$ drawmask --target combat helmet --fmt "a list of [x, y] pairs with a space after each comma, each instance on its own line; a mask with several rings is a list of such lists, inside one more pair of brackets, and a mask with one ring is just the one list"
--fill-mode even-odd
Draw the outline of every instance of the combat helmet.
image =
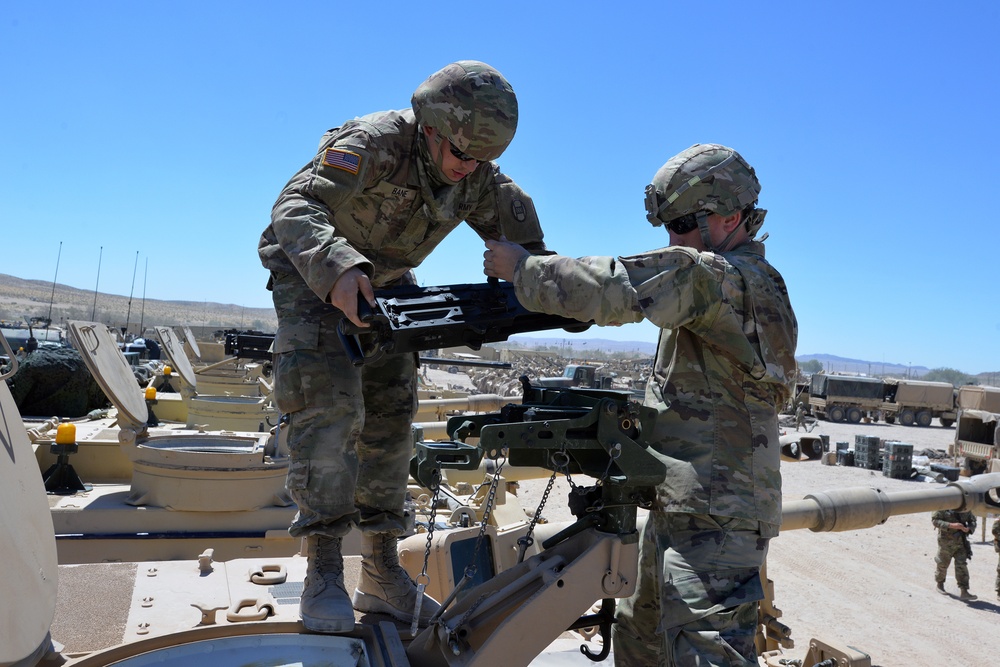
[[512, 87], [496, 69], [480, 61], [464, 60], [450, 64], [427, 78], [413, 94], [411, 102], [416, 119], [420, 125], [435, 129], [460, 151], [480, 161], [494, 160], [502, 154], [512, 140], [516, 130], [518, 115], [517, 99]]
[[[726, 216], [748, 209], [743, 220], [749, 237], [753, 238], [763, 223], [766, 210], [753, 208], [757, 201], [761, 187], [754, 170], [739, 153], [732, 149], [718, 144], [696, 144], [672, 158], [657, 171], [652, 182], [645, 189], [647, 218], [654, 226], [678, 224], [680, 218], [686, 218], [688, 231], [697, 224], [707, 247], [714, 249], [708, 238], [708, 231], [705, 221], [710, 213]], [[727, 246], [732, 234], [722, 245]]]

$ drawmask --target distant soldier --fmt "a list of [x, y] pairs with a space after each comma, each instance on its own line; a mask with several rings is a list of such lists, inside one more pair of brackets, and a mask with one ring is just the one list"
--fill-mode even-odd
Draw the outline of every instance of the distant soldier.
[[[998, 516], [993, 523], [992, 532], [995, 550], [1000, 554], [1000, 516]], [[1000, 598], [1000, 561], [998, 561], [996, 581], [995, 582], [995, 587], [998, 598]]]
[[805, 411], [802, 402], [798, 403], [795, 411], [796, 429], [797, 433], [800, 429], [800, 427], [805, 427]]
[[[935, 558], [937, 566], [935, 576], [938, 592], [945, 594], [944, 584], [950, 563], [954, 558], [955, 566], [955, 577], [960, 589], [960, 599], [966, 601], [978, 599], [968, 591], [970, 580], [967, 562], [971, 555], [971, 549], [967, 535], [976, 529], [977, 518], [970, 511], [947, 510], [939, 510], [932, 514], [932, 523], [938, 530], [938, 552]], [[994, 535], [998, 529], [994, 526]]]

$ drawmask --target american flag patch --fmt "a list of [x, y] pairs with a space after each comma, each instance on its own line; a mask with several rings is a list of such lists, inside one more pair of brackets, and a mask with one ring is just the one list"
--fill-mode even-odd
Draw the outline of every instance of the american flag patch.
[[347, 171], [353, 174], [357, 174], [360, 168], [361, 156], [357, 153], [335, 148], [328, 148], [325, 152], [322, 164]]

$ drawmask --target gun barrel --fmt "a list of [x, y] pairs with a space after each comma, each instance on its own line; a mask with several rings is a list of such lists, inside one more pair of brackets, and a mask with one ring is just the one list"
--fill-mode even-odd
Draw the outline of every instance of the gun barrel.
[[941, 509], [961, 509], [975, 512], [990, 509], [995, 512], [1000, 506], [996, 492], [1000, 487], [1000, 473], [976, 476], [969, 481], [953, 482], [946, 486], [916, 491], [888, 492], [879, 489], [863, 487], [840, 489], [810, 494], [801, 500], [784, 502], [783, 507], [781, 531], [806, 528], [818, 532], [855, 530], [872, 527], [885, 522], [891, 516], [933, 511]]

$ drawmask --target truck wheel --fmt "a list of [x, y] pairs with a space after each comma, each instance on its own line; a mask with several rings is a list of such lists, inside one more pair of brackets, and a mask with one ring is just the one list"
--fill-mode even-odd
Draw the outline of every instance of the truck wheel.
[[828, 416], [831, 422], [840, 422], [844, 421], [845, 415], [844, 409], [839, 406], [834, 406], [828, 409]]
[[940, 423], [942, 427], [946, 428], [950, 428], [955, 423], [953, 419], [943, 418], [939, 418]]
[[883, 418], [887, 424], [894, 424], [897, 418], [893, 415], [887, 415]]
[[916, 423], [920, 426], [925, 427], [930, 426], [933, 416], [931, 412], [927, 410], [922, 410], [917, 413], [915, 417]]
[[907, 426], [913, 426], [915, 419], [914, 412], [909, 409], [903, 409], [899, 414], [899, 420], [902, 425]]
[[847, 422], [855, 424], [860, 423], [862, 417], [862, 413], [860, 409], [856, 408], [849, 408], [847, 411]]

